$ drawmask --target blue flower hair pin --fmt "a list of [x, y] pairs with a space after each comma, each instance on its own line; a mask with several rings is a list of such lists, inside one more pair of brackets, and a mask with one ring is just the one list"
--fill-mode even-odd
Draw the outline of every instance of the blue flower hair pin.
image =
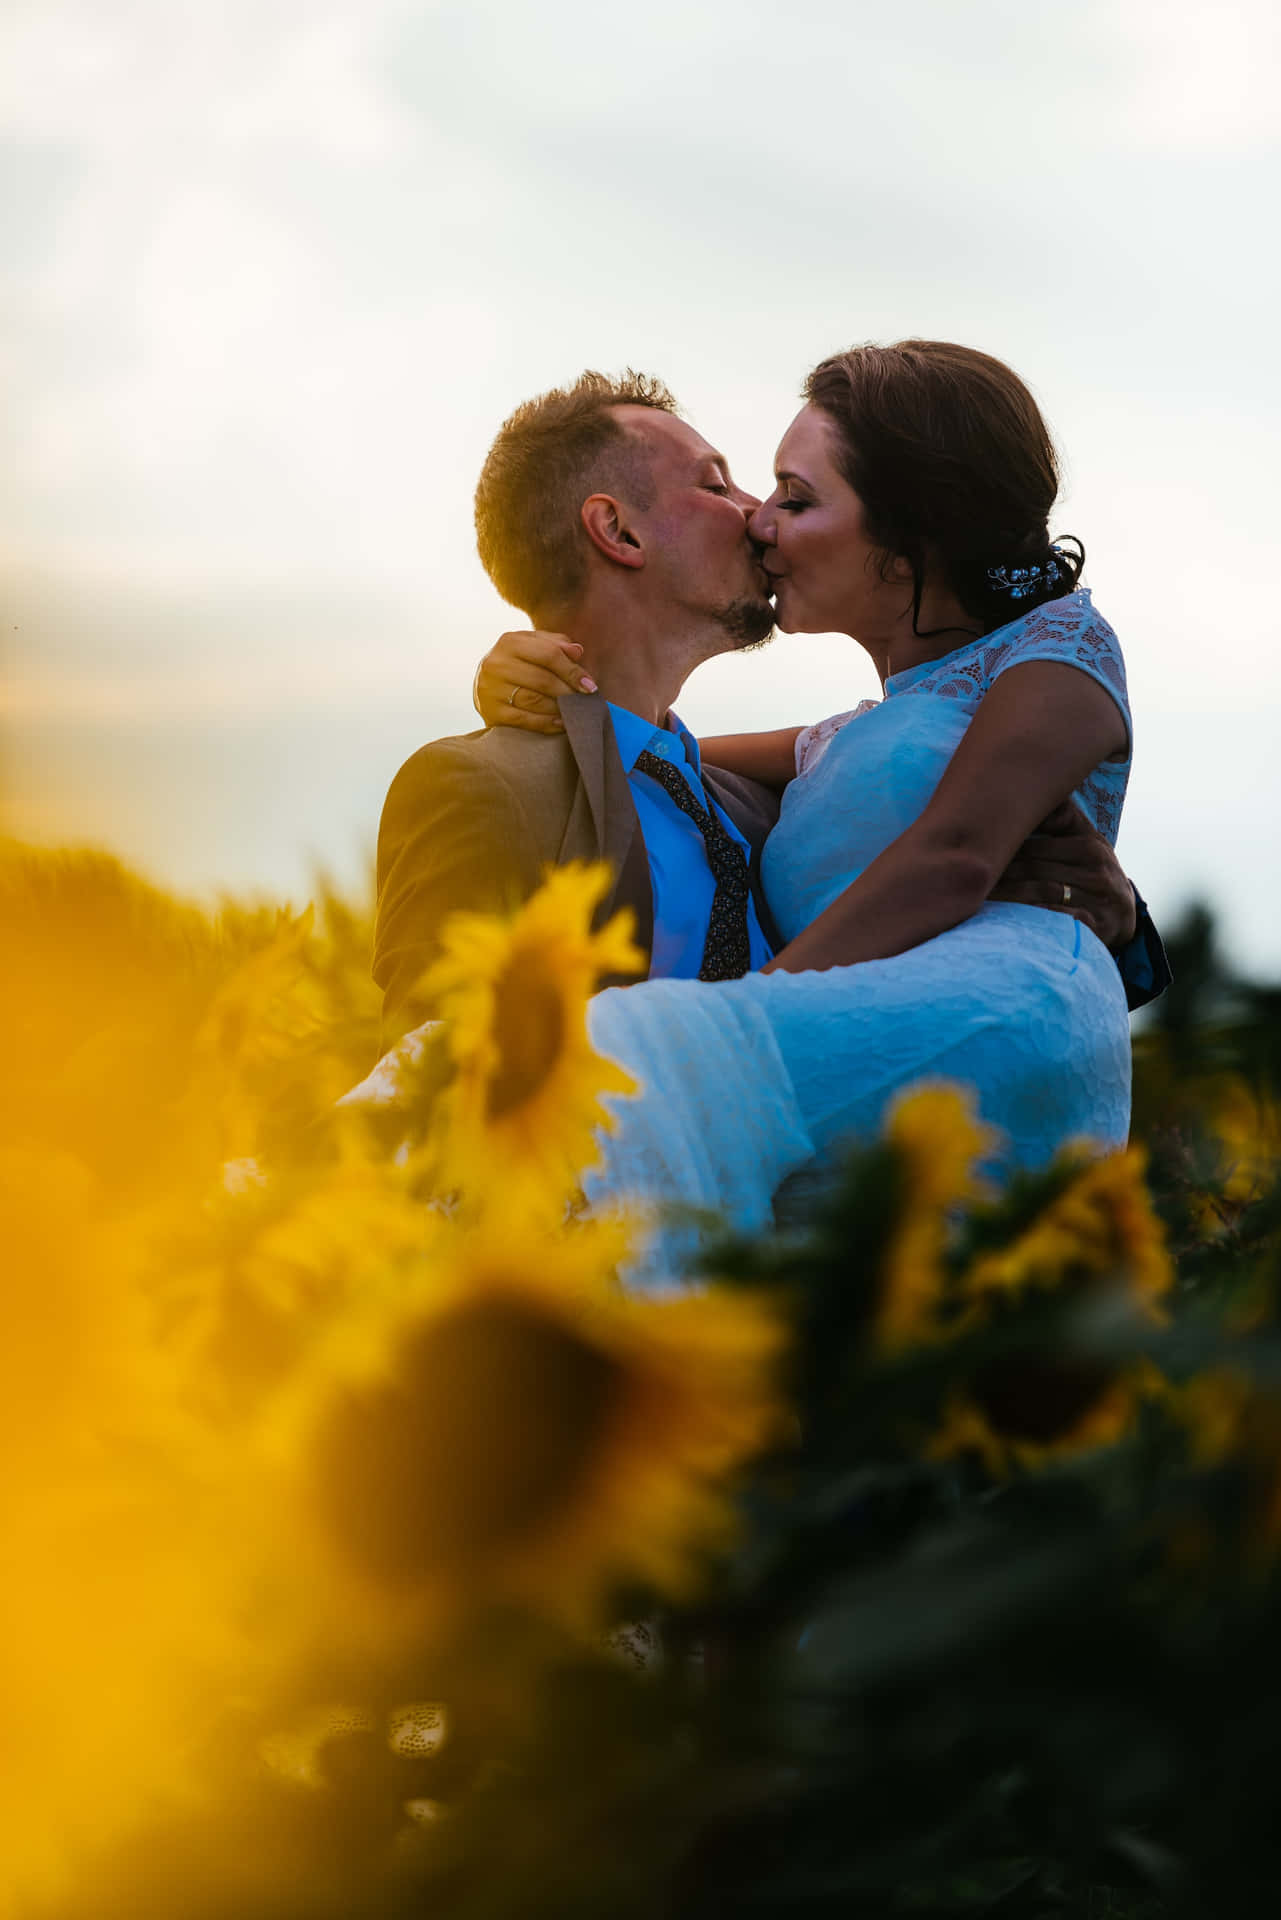
[[1061, 562], [1065, 557], [1062, 547], [1056, 545], [1050, 548], [1050, 557], [1043, 563], [1027, 567], [992, 567], [987, 570], [987, 579], [994, 590], [1010, 594], [1011, 598], [1018, 600], [1055, 583], [1062, 577], [1063, 569]]

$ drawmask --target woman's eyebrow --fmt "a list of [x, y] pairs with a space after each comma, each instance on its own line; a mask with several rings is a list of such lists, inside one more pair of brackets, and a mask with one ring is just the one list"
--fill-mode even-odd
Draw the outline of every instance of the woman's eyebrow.
[[790, 470], [782, 469], [776, 469], [775, 478], [777, 482], [794, 482], [810, 488], [811, 483], [802, 475]]

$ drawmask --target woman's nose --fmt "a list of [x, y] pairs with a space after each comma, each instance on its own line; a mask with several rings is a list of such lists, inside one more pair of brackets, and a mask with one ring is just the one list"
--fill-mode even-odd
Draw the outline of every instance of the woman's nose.
[[759, 545], [769, 546], [775, 544], [776, 530], [776, 516], [772, 509], [770, 501], [757, 504], [748, 519], [747, 530], [750, 538]]

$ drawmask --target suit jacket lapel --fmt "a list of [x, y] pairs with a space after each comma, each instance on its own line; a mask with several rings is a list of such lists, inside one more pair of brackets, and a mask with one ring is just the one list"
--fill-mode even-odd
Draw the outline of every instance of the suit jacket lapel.
[[625, 905], [632, 909], [636, 922], [635, 938], [649, 958], [653, 940], [653, 898], [648, 859], [629, 785], [609, 719], [608, 706], [600, 695], [567, 694], [558, 701], [568, 743], [577, 763], [594, 826], [599, 855], [612, 863], [618, 879], [600, 914], [602, 919]]
[[609, 716], [606, 704], [599, 697], [577, 694], [568, 694], [561, 697], [558, 703], [568, 742], [579, 772], [592, 817], [597, 842], [602, 854], [606, 845], [605, 748], [605, 722]]

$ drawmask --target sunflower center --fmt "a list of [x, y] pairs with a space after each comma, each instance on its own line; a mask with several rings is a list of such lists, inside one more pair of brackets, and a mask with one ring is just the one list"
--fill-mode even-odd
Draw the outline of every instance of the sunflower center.
[[1007, 1439], [1048, 1446], [1069, 1436], [1115, 1382], [1115, 1372], [1100, 1364], [1027, 1352], [1011, 1354], [983, 1370], [973, 1384], [973, 1396], [994, 1432]]
[[494, 1033], [499, 1051], [499, 1064], [487, 1088], [487, 1116], [492, 1122], [523, 1104], [537, 1093], [561, 1055], [565, 1034], [563, 994], [543, 958], [528, 956], [507, 966], [497, 980], [494, 996]]
[[488, 1300], [424, 1329], [408, 1343], [396, 1378], [347, 1397], [321, 1436], [318, 1464], [323, 1511], [340, 1540], [369, 1573], [392, 1580], [419, 1578], [451, 1562], [470, 1561], [514, 1548], [572, 1503], [587, 1474], [621, 1382], [619, 1363], [563, 1326], [517, 1301]]

